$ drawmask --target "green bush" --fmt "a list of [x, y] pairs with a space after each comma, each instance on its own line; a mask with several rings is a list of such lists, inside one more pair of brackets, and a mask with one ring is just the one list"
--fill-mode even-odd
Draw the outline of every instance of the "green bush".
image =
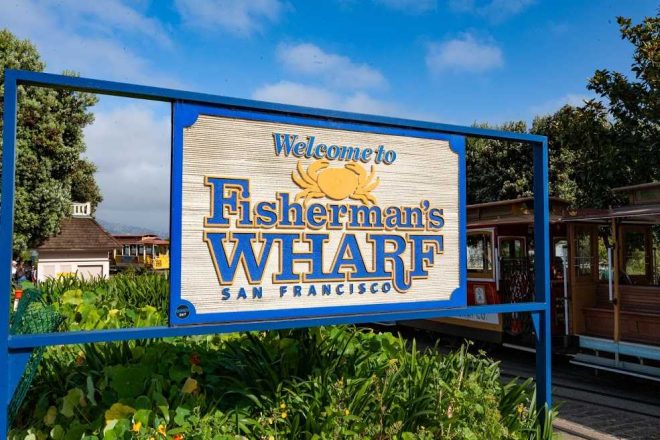
[[[356, 438], [379, 439], [550, 439], [553, 411], [546, 411], [541, 418], [534, 407], [533, 384], [529, 381], [502, 384], [498, 365], [482, 353], [472, 354], [466, 346], [445, 356], [432, 348], [421, 353], [414, 344], [392, 335], [347, 326], [307, 329], [50, 348], [11, 430], [10, 439], [233, 439], [237, 438], [278, 439], [286, 438], [319, 439]], [[80, 281], [62, 280], [43, 287], [65, 317], [70, 329], [111, 328], [123, 325], [159, 325], [165, 322], [162, 310], [130, 297], [130, 291], [135, 285], [142, 298], [155, 298], [158, 288], [166, 298], [167, 283], [147, 274], [124, 279]]]
[[119, 343], [50, 349], [9, 438], [38, 438], [71, 439], [76, 438], [171, 438], [184, 434], [188, 439], [259, 438], [334, 438], [412, 439], [416, 438], [509, 439], [549, 438], [551, 429], [540, 425], [533, 403], [531, 382], [501, 384], [498, 365], [483, 356], [469, 353], [466, 347], [445, 356], [434, 351], [420, 352], [395, 336], [350, 328], [333, 327], [304, 330], [169, 340], [142, 344]]
[[166, 276], [154, 273], [139, 274], [122, 274], [106, 279], [101, 277], [95, 278], [81, 279], [75, 276], [63, 276], [40, 283], [39, 287], [46, 302], [54, 305], [56, 310], [65, 317], [64, 330], [83, 330], [138, 327], [165, 325], [167, 321], [169, 282]]

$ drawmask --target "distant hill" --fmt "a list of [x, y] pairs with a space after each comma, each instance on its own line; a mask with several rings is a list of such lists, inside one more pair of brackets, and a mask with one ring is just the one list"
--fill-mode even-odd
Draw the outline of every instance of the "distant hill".
[[158, 231], [151, 229], [142, 227], [123, 224], [121, 223], [111, 222], [99, 219], [96, 219], [99, 224], [108, 232], [111, 234], [142, 235], [153, 234], [157, 235], [161, 238], [168, 238], [170, 233], [162, 231]]

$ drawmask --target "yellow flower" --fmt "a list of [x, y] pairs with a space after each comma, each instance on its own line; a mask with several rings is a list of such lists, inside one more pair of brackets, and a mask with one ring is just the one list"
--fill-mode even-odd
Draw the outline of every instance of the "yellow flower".
[[114, 403], [105, 413], [105, 417], [106, 423], [115, 420], [119, 420], [125, 418], [127, 418], [136, 412], [135, 408], [119, 403]]
[[275, 440], [275, 437], [273, 435], [269, 435], [268, 440]]
[[285, 410], [287, 406], [286, 405], [283, 401], [280, 405], [280, 409], [283, 410]]
[[286, 419], [288, 415], [286, 411], [283, 411], [281, 414], [281, 418]]
[[388, 363], [391, 367], [392, 366], [398, 363], [398, 359], [394, 358], [390, 359], [389, 359]]
[[346, 408], [344, 412], [345, 416], [348, 416], [350, 413], [351, 412], [347, 409]]
[[157, 430], [161, 435], [166, 436], [166, 426], [162, 424], [160, 424]]
[[140, 431], [142, 426], [141, 422], [137, 421], [139, 422], [133, 423], [131, 430], [131, 431], [135, 432], [139, 432]]
[[198, 388], [198, 383], [195, 379], [188, 377], [185, 382], [181, 390], [182, 393], [186, 394], [190, 394], [197, 390]]
[[518, 414], [522, 414], [524, 411], [524, 405], [521, 403], [517, 406], [517, 410]]
[[55, 422], [58, 412], [56, 407], [54, 406], [50, 406], [46, 414], [43, 419], [44, 423], [48, 426], [53, 426]]

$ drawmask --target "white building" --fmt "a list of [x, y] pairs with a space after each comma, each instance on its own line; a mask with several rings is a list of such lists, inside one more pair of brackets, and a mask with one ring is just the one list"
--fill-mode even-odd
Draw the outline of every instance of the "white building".
[[37, 248], [39, 261], [38, 260], [37, 280], [41, 281], [51, 277], [67, 274], [75, 274], [86, 278], [92, 276], [109, 276], [110, 270], [110, 252], [119, 246], [118, 242], [91, 217], [91, 205], [87, 203], [73, 203], [73, 217], [60, 220], [60, 231]]

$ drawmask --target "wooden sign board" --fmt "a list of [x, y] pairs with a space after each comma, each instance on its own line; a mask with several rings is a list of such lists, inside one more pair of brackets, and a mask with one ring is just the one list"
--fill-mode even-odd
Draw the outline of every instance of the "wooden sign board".
[[463, 137], [374, 125], [329, 122], [316, 118], [300, 118], [181, 104], [174, 107], [171, 323], [176, 325], [282, 319], [357, 314], [379, 314], [381, 319], [389, 313], [438, 308], [465, 306], [464, 142]]

